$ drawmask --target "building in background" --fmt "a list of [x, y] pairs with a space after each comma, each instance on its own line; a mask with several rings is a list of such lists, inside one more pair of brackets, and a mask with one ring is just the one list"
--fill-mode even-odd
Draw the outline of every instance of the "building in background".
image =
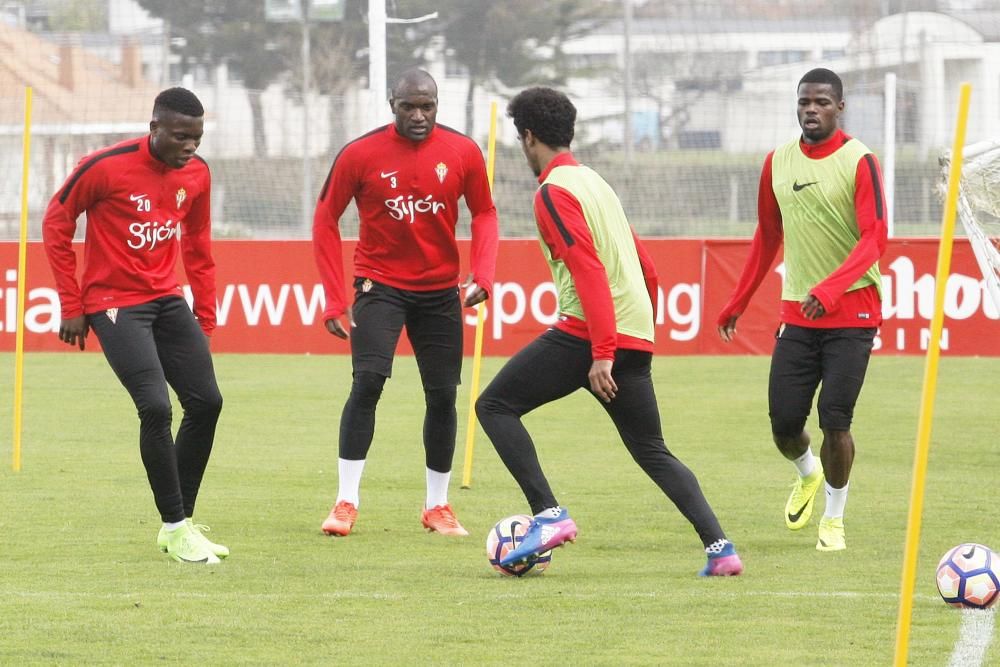
[[[140, 55], [133, 41], [120, 45], [117, 64], [88, 51], [73, 35], [58, 41], [46, 39], [20, 28], [0, 23], [0, 88], [4, 93], [0, 98], [0, 187], [0, 227], [7, 238], [16, 238], [11, 229], [19, 220], [25, 88], [31, 86], [33, 95], [31, 169], [29, 207], [39, 211], [83, 155], [98, 148], [147, 131], [152, 102], [159, 89], [142, 76]], [[32, 230], [39, 229], [40, 219], [32, 218]]]
[[[633, 139], [638, 148], [721, 150], [734, 153], [763, 152], [799, 130], [791, 102], [796, 78], [812, 67], [825, 66], [842, 74], [850, 96], [846, 124], [875, 147], [884, 145], [883, 116], [885, 73], [897, 74], [897, 144], [916, 146], [924, 156], [948, 146], [959, 83], [970, 80], [974, 88], [969, 136], [971, 141], [987, 138], [997, 125], [994, 110], [1000, 107], [1000, 11], [961, 11], [949, 13], [909, 12], [882, 17], [859, 32], [849, 17], [783, 20], [709, 19], [665, 19], [634, 21], [631, 34]], [[563, 46], [577, 69], [591, 76], [570, 79], [568, 86], [574, 97], [585, 101], [581, 123], [586, 139], [621, 144], [624, 132], [624, 26], [619, 20]], [[658, 121], [658, 131], [648, 128]]]
[[[683, 18], [633, 20], [631, 27], [631, 79], [632, 139], [639, 149], [693, 149], [758, 150], [758, 145], [747, 145], [746, 136], [759, 136], [758, 128], [742, 122], [734, 126], [729, 116], [730, 108], [739, 106], [747, 73], [765, 71], [777, 65], [791, 64], [800, 69], [805, 63], [826, 62], [843, 56], [852, 37], [848, 18], [804, 18], [792, 20], [732, 19], [726, 17], [702, 20]], [[567, 85], [574, 96], [587, 101], [611, 98], [598, 115], [589, 112], [597, 105], [584, 104], [585, 116], [577, 123], [586, 139], [621, 144], [624, 133], [624, 22], [613, 21], [582, 37], [567, 42], [563, 48], [575, 70], [590, 76], [572, 78]], [[789, 125], [776, 119], [789, 114], [787, 105], [772, 122], [783, 132]]]
[[[897, 172], [898, 208], [902, 229], [927, 229], [938, 220], [936, 156], [950, 144], [958, 82], [973, 82], [968, 142], [995, 134], [1000, 97], [1000, 12], [980, 9], [990, 3], [935, 3], [947, 11], [904, 12], [880, 17], [871, 6], [820, 4], [790, 0], [780, 3], [751, 2], [738, 13], [729, 0], [680, 0], [663, 4], [663, 16], [637, 18], [630, 23], [631, 87], [625, 92], [625, 22], [616, 18], [576, 31], [558, 47], [570, 73], [563, 86], [579, 108], [577, 153], [610, 175], [634, 221], [647, 234], [738, 235], [751, 231], [757, 173], [762, 154], [798, 131], [793, 105], [794, 83], [809, 68], [822, 65], [840, 72], [849, 91], [845, 126], [878, 152], [885, 148], [886, 74], [896, 75], [895, 132], [897, 152], [905, 161]], [[75, 4], [69, 0], [0, 0], [0, 237], [13, 238], [19, 197], [23, 86], [36, 89], [30, 207], [38, 210], [84, 152], [145, 130], [153, 95], [168, 85], [183, 85], [197, 92], [208, 112], [202, 154], [211, 162], [215, 179], [215, 218], [220, 236], [300, 238], [309, 235], [307, 205], [321, 187], [331, 160], [346, 141], [393, 119], [385, 99], [371, 107], [363, 73], [336, 94], [314, 87], [303, 97], [295, 24], [282, 32], [281, 73], [260, 90], [248, 88], [236, 65], [179, 55], [187, 37], [131, 0], [78, 0], [80, 5], [102, 10], [86, 20], [86, 30], [65, 30], [54, 9]], [[499, 103], [498, 150], [515, 151], [516, 137], [503, 112], [509, 90], [497, 81], [478, 82], [471, 100], [475, 114], [465, 114], [471, 79], [444, 37], [432, 34], [413, 55], [439, 82], [439, 122], [467, 133], [486, 146], [491, 101]], [[502, 159], [497, 162], [495, 193], [509, 235], [530, 234], [533, 227], [522, 193], [533, 184], [520, 167]], [[627, 125], [631, 133], [633, 160], [623, 148]], [[632, 1], [648, 14], [655, 2]], [[397, 40], [408, 28], [391, 26]], [[554, 53], [550, 46], [538, 45], [539, 53]], [[393, 62], [390, 73], [409, 63]], [[353, 232], [349, 213], [344, 233]], [[366, 59], [364, 48], [352, 57]]]

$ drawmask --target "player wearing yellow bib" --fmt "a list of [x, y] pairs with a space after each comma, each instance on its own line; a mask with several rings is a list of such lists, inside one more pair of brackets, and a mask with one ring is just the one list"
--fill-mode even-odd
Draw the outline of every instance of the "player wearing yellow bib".
[[[769, 269], [783, 242], [785, 273], [778, 329], [769, 378], [769, 410], [773, 439], [780, 452], [795, 465], [799, 474], [785, 508], [786, 527], [796, 531], [809, 523], [816, 493], [825, 480], [826, 504], [816, 548], [822, 552], [846, 549], [843, 518], [856, 446], [850, 431], [856, 401], [862, 388], [877, 328], [881, 323], [881, 280], [877, 262], [885, 251], [887, 236], [882, 180], [877, 159], [868, 148], [839, 129], [839, 118], [845, 107], [842, 82], [834, 72], [820, 68], [809, 71], [798, 83], [798, 119], [803, 135], [769, 153], [764, 162], [758, 196], [758, 225], [748, 258], [735, 291], [717, 319], [720, 336], [729, 343], [736, 334], [736, 322]], [[814, 459], [805, 425], [818, 387], [819, 424], [822, 431], [821, 469]]]
[[515, 96], [507, 106], [528, 163], [541, 184], [535, 195], [534, 210], [543, 254], [550, 267], [558, 295], [559, 322], [511, 358], [479, 398], [475, 407], [480, 421], [505, 465], [522, 489], [535, 517], [521, 543], [501, 560], [501, 566], [524, 561], [576, 538], [578, 528], [566, 509], [560, 507], [540, 467], [535, 447], [520, 418], [530, 411], [582, 389], [590, 390], [611, 418], [632, 457], [687, 518], [701, 538], [708, 559], [701, 576], [739, 575], [744, 567], [704, 497], [694, 474], [665, 447], [651, 374], [657, 279], [653, 263], [632, 231], [616, 193], [596, 172], [576, 162], [569, 148], [574, 132], [576, 109], [565, 95], [549, 88], [531, 88]]

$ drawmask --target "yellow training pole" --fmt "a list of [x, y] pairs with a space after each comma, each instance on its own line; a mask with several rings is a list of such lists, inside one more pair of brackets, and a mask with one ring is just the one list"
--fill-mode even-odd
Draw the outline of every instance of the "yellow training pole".
[[[484, 302], [476, 305], [477, 314], [470, 395], [468, 415], [462, 488], [470, 488], [471, 484], [472, 462], [476, 428], [475, 403], [478, 397], [485, 311]], [[494, 177], [495, 147], [497, 120], [497, 103], [492, 101], [490, 109], [490, 120], [486, 166], [489, 185], [492, 191]]]
[[18, 472], [21, 468], [22, 397], [23, 377], [23, 357], [26, 261], [26, 253], [28, 214], [28, 187], [30, 148], [30, 136], [32, 97], [32, 87], [25, 87], [25, 115], [23, 139], [23, 166], [20, 228], [17, 281], [17, 311], [15, 357], [13, 457], [12, 462], [13, 471]]
[[947, 196], [944, 208], [936, 276], [935, 302], [926, 361], [909, 508], [897, 627], [894, 666], [906, 667], [908, 644], [921, 524], [922, 509], [940, 350], [940, 339], [943, 327], [943, 307], [947, 280], [950, 269], [959, 186], [971, 87], [970, 83], [963, 83], [961, 87], [949, 176]]

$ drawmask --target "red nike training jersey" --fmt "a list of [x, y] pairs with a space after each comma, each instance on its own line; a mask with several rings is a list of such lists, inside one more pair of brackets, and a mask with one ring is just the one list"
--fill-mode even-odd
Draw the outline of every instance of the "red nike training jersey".
[[497, 216], [481, 150], [470, 138], [438, 123], [424, 141], [412, 141], [398, 133], [394, 124], [379, 128], [347, 144], [336, 157], [315, 209], [313, 232], [314, 252], [326, 294], [325, 320], [341, 316], [347, 308], [339, 220], [350, 201], [355, 199], [360, 217], [359, 241], [354, 255], [354, 274], [397, 288], [414, 291], [431, 291], [457, 286], [460, 272], [458, 248], [455, 236], [459, 198], [464, 197], [472, 216], [471, 269], [475, 283], [491, 294], [499, 240]]
[[[63, 320], [116, 307], [135, 305], [166, 296], [183, 294], [174, 269], [180, 252], [194, 299], [194, 313], [205, 333], [210, 335], [216, 326], [215, 264], [211, 254], [210, 173], [206, 163], [197, 156], [181, 169], [171, 168], [151, 154], [148, 136], [128, 140], [85, 156], [50, 202], [42, 224], [43, 240], [60, 297]], [[80, 213], [87, 212], [82, 279], [76, 282], [77, 262], [72, 243]]]

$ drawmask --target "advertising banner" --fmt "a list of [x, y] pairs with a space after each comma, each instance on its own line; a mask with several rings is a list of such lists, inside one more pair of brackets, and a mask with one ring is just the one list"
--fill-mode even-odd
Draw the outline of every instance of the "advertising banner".
[[[212, 341], [213, 352], [348, 354], [350, 344], [327, 333], [322, 322], [324, 296], [309, 241], [216, 241], [218, 327]], [[750, 239], [649, 239], [644, 241], [656, 264], [660, 282], [656, 326], [656, 352], [662, 354], [770, 354], [776, 329], [782, 270], [780, 256], [739, 321], [737, 341], [726, 345], [717, 337], [716, 318], [736, 284], [749, 249]], [[501, 240], [494, 294], [486, 306], [483, 354], [508, 357], [557, 320], [555, 290], [535, 239]], [[938, 242], [934, 239], [893, 239], [880, 263], [883, 276], [883, 323], [876, 345], [878, 354], [923, 354], [927, 348], [930, 320], [933, 312]], [[957, 239], [946, 289], [942, 354], [1000, 356], [1000, 315], [987, 293], [967, 241]], [[59, 300], [41, 243], [28, 244], [25, 304], [25, 350], [32, 351], [70, 349], [58, 340]], [[17, 244], [0, 242], [0, 351], [13, 351], [17, 318]], [[466, 351], [471, 354], [476, 317], [473, 309], [466, 309]], [[354, 241], [344, 242], [345, 273], [350, 276]], [[468, 241], [461, 241], [463, 267], [468, 267]], [[400, 353], [411, 352], [404, 334], [400, 342]], [[100, 348], [91, 333], [87, 350]]]

